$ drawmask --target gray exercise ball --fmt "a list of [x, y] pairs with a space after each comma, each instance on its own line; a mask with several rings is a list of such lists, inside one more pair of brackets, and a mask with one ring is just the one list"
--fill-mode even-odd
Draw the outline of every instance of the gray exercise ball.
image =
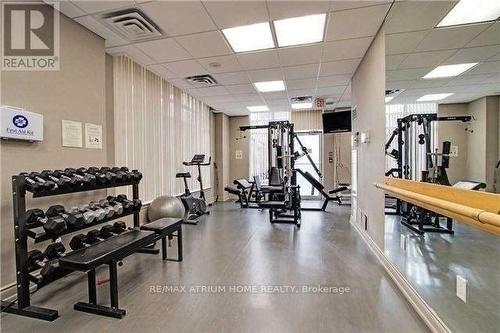
[[161, 218], [168, 217], [181, 218], [185, 217], [185, 208], [182, 202], [179, 198], [171, 196], [160, 196], [153, 201], [150, 205], [147, 212], [149, 221], [153, 221]]

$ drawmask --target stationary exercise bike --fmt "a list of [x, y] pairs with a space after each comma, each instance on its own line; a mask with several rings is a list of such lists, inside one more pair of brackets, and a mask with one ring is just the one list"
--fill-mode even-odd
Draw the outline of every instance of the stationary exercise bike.
[[205, 154], [195, 154], [191, 161], [187, 162], [181, 162], [186, 166], [197, 166], [198, 170], [198, 175], [197, 180], [200, 184], [200, 188], [199, 197], [194, 197], [189, 188], [187, 183], [187, 179], [191, 178], [191, 174], [187, 172], [176, 173], [176, 178], [183, 178], [185, 188], [184, 193], [180, 197], [187, 211], [187, 215], [185, 223], [190, 224], [198, 224], [200, 216], [207, 215], [210, 213], [207, 209], [207, 205], [204, 191], [203, 186], [201, 171], [201, 166], [209, 166], [211, 162], [211, 156], [206, 164], [204, 162], [205, 158]]

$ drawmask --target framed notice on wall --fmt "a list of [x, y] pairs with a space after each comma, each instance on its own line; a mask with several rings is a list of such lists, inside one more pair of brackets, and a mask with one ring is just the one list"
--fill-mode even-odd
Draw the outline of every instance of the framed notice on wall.
[[66, 120], [62, 120], [62, 145], [65, 147], [71, 147], [82, 148], [82, 123], [74, 121]]
[[102, 149], [102, 126], [100, 125], [93, 124], [89, 123], [85, 123], [85, 132], [86, 144], [85, 142], [86, 148], [95, 149]]

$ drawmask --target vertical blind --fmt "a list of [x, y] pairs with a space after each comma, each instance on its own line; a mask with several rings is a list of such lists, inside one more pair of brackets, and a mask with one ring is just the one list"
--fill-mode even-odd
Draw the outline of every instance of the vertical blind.
[[[182, 161], [189, 161], [194, 154], [206, 154], [207, 160], [210, 154], [210, 112], [209, 107], [128, 58], [123, 56], [114, 57], [113, 64], [114, 88], [114, 108], [115, 164], [140, 170], [143, 174], [143, 179], [140, 184], [140, 196], [146, 203], [161, 195], [177, 195], [183, 192], [183, 180], [174, 178], [177, 172], [190, 171], [193, 176], [188, 183], [192, 192], [200, 189], [196, 180], [197, 174], [195, 167], [182, 166]], [[205, 189], [210, 187], [210, 168], [203, 167], [202, 174]]]
[[294, 123], [294, 131], [313, 131], [317, 130], [319, 131], [323, 129], [322, 120], [322, 112], [319, 110], [315, 110], [311, 111], [297, 111], [291, 112], [291, 122]]

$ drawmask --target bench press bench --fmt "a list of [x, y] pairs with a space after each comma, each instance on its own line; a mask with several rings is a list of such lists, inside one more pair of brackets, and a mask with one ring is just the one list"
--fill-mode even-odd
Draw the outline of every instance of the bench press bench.
[[[162, 256], [163, 260], [167, 260], [167, 237], [170, 239], [175, 236], [178, 240], [178, 257], [175, 261], [183, 261], [182, 244], [182, 227], [183, 219], [175, 218], [162, 218], [141, 226], [140, 229], [132, 229], [107, 239], [83, 249], [75, 251], [66, 256], [59, 259], [59, 264], [61, 268], [72, 270], [87, 272], [88, 280], [89, 302], [79, 302], [74, 305], [75, 310], [116, 318], [122, 318], [126, 313], [125, 309], [119, 309], [118, 296], [118, 288], [117, 265], [124, 258], [142, 250], [161, 239], [162, 243]], [[109, 268], [110, 294], [110, 307], [98, 304], [97, 303], [96, 275], [95, 270], [99, 265], [107, 264]]]

